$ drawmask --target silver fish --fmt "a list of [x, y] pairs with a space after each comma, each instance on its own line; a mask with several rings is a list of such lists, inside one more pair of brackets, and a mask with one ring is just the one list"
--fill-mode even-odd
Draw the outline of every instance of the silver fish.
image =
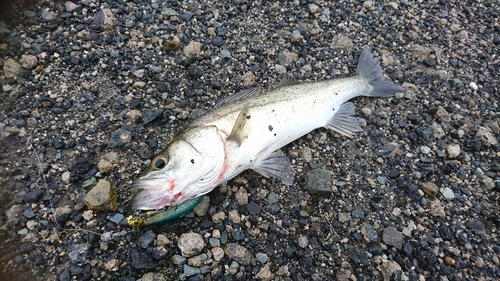
[[132, 204], [133, 209], [151, 210], [182, 203], [186, 200], [206, 194], [219, 185], [226, 182], [245, 170], [251, 169], [265, 176], [279, 179], [286, 185], [293, 184], [294, 173], [287, 157], [279, 149], [315, 129], [325, 127], [350, 137], [362, 130], [354, 116], [354, 104], [346, 101], [358, 96], [388, 97], [400, 92], [405, 92], [405, 88], [385, 78], [378, 59], [374, 58], [369, 49], [365, 48], [361, 54], [355, 76], [319, 82], [287, 85], [268, 91], [253, 89], [240, 92], [223, 100], [214, 108], [194, 120], [170, 142], [166, 149], [153, 159], [150, 165], [133, 184], [133, 189], [136, 194]]

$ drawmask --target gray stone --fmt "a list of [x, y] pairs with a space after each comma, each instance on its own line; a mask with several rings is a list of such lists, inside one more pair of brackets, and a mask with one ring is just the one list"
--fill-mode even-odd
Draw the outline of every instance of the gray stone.
[[446, 150], [448, 157], [452, 159], [456, 158], [460, 155], [461, 151], [460, 145], [458, 144], [452, 144], [447, 146]]
[[365, 238], [372, 242], [378, 242], [378, 234], [377, 232], [372, 225], [367, 223], [363, 229], [362, 228], [362, 232], [365, 236]]
[[482, 232], [484, 229], [484, 225], [481, 221], [477, 220], [471, 220], [466, 223], [466, 226], [472, 229], [477, 232]]
[[193, 276], [199, 274], [201, 274], [201, 270], [199, 268], [187, 265], [188, 264], [184, 264], [183, 268], [184, 270], [184, 275], [187, 277]]
[[127, 149], [131, 146], [132, 140], [132, 135], [130, 131], [124, 129], [120, 129], [115, 131], [111, 134], [110, 142], [109, 140], [109, 142], [112, 147], [123, 150]]
[[402, 233], [397, 230], [396, 228], [392, 227], [388, 227], [384, 229], [382, 237], [383, 242], [388, 245], [396, 247], [397, 249], [401, 249], [403, 241], [403, 237]]
[[203, 216], [207, 214], [210, 207], [210, 199], [208, 195], [204, 195], [201, 200], [193, 209], [194, 212], [199, 216]]
[[89, 246], [89, 245], [84, 243], [82, 244], [71, 244], [69, 245], [67, 250], [68, 254], [68, 256], [71, 262], [79, 264], [79, 263], [83, 263], [86, 259]]
[[499, 143], [498, 142], [498, 141], [489, 128], [480, 126], [476, 134], [476, 138], [480, 140], [483, 145], [487, 147], [493, 146]]
[[248, 265], [250, 264], [251, 254], [249, 250], [242, 246], [238, 244], [234, 243], [230, 243], [225, 247], [225, 251], [226, 255], [237, 262], [242, 265]]
[[332, 191], [331, 173], [329, 170], [321, 169], [314, 169], [316, 170], [309, 171], [306, 175], [306, 186], [309, 191], [313, 196], [328, 197], [331, 195]]
[[448, 200], [451, 200], [455, 199], [455, 195], [452, 189], [448, 187], [444, 188], [441, 192], [444, 197]]

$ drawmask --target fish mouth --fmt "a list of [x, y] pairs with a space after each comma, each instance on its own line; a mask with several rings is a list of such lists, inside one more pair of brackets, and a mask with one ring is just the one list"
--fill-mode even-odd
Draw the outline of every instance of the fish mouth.
[[182, 197], [182, 192], [174, 193], [175, 187], [175, 180], [162, 177], [154, 178], [141, 179], [135, 182], [132, 187], [132, 191], [135, 195], [132, 202], [132, 209], [137, 210], [154, 210], [163, 208], [169, 206], [179, 204]]

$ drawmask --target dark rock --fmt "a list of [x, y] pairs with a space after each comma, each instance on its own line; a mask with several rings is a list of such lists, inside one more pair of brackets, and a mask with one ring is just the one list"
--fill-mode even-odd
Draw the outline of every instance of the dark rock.
[[67, 250], [70, 261], [74, 263], [79, 264], [83, 263], [86, 259], [89, 246], [88, 244], [70, 244]]
[[32, 208], [30, 207], [29, 207], [23, 212], [23, 216], [27, 218], [27, 219], [31, 219], [35, 217], [36, 216]]
[[58, 136], [53, 139], [53, 144], [54, 148], [59, 149], [63, 147], [64, 147], [64, 142], [62, 137]]
[[260, 214], [262, 207], [258, 205], [258, 204], [253, 201], [252, 201], [247, 205], [247, 209], [249, 213], [253, 215], [257, 215]]
[[156, 234], [151, 231], [148, 231], [142, 235], [139, 239], [138, 243], [140, 247], [145, 249], [149, 247], [153, 243], [155, 238], [156, 238]]
[[38, 201], [42, 194], [43, 194], [43, 190], [37, 189], [39, 190], [34, 190], [27, 193], [23, 196], [24, 201], [29, 202], [34, 202]]
[[203, 74], [201, 69], [198, 67], [194, 65], [190, 65], [187, 70], [188, 71], [188, 75], [192, 78], [200, 78], [202, 75]]
[[129, 252], [129, 256], [130, 266], [135, 270], [149, 270], [153, 269], [157, 267], [157, 263], [152, 259], [152, 257], [145, 252], [136, 248], [131, 248]]
[[432, 139], [434, 135], [434, 131], [433, 128], [429, 127], [419, 127], [416, 129], [416, 133], [420, 140], [423, 141], [428, 141]]
[[397, 230], [396, 228], [392, 227], [388, 227], [384, 229], [382, 239], [385, 244], [396, 247], [397, 249], [401, 249], [403, 241], [403, 237], [402, 233]]
[[467, 222], [466, 225], [468, 227], [479, 233], [480, 231], [481, 233], [484, 229], [484, 225], [481, 221], [477, 220], [471, 220]]
[[314, 169], [316, 170], [309, 171], [306, 175], [306, 182], [307, 188], [311, 194], [311, 195], [316, 196], [325, 197], [329, 197], [332, 193], [331, 173], [329, 170], [321, 169]]
[[429, 67], [433, 67], [436, 66], [436, 62], [435, 60], [430, 58], [427, 58], [423, 60], [424, 64]]
[[120, 129], [115, 131], [111, 134], [110, 142], [109, 140], [109, 142], [112, 147], [123, 150], [127, 149], [131, 146], [132, 140], [132, 135], [130, 131], [124, 129]]
[[142, 120], [144, 124], [147, 124], [153, 121], [162, 115], [163, 111], [163, 109], [158, 109], [154, 111], [149, 111], [144, 113], [142, 117]]

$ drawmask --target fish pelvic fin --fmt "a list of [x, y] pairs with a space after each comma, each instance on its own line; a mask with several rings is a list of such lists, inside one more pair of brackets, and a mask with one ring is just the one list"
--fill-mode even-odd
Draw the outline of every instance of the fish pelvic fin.
[[355, 105], [351, 102], [346, 102], [340, 107], [334, 115], [328, 122], [325, 127], [339, 133], [349, 137], [353, 137], [356, 132], [361, 132], [363, 131], [359, 124], [357, 120], [353, 115], [355, 114]]
[[379, 58], [374, 58], [371, 52], [368, 47], [365, 47], [362, 52], [360, 57], [358, 63], [356, 74], [366, 77], [373, 89], [367, 96], [380, 97], [385, 97], [392, 96], [396, 93], [401, 93], [406, 92], [405, 88], [384, 77], [383, 71], [381, 67]]
[[249, 134], [251, 130], [251, 119], [252, 117], [247, 105], [240, 112], [230, 134], [227, 139], [229, 141], [233, 141], [239, 145], [239, 146], [247, 139]]
[[292, 185], [294, 178], [294, 172], [292, 168], [289, 160], [284, 153], [280, 150], [272, 152], [268, 158], [262, 159], [257, 160], [254, 167], [252, 167], [253, 170], [268, 178], [272, 177], [281, 180], [283, 184], [288, 185]]

